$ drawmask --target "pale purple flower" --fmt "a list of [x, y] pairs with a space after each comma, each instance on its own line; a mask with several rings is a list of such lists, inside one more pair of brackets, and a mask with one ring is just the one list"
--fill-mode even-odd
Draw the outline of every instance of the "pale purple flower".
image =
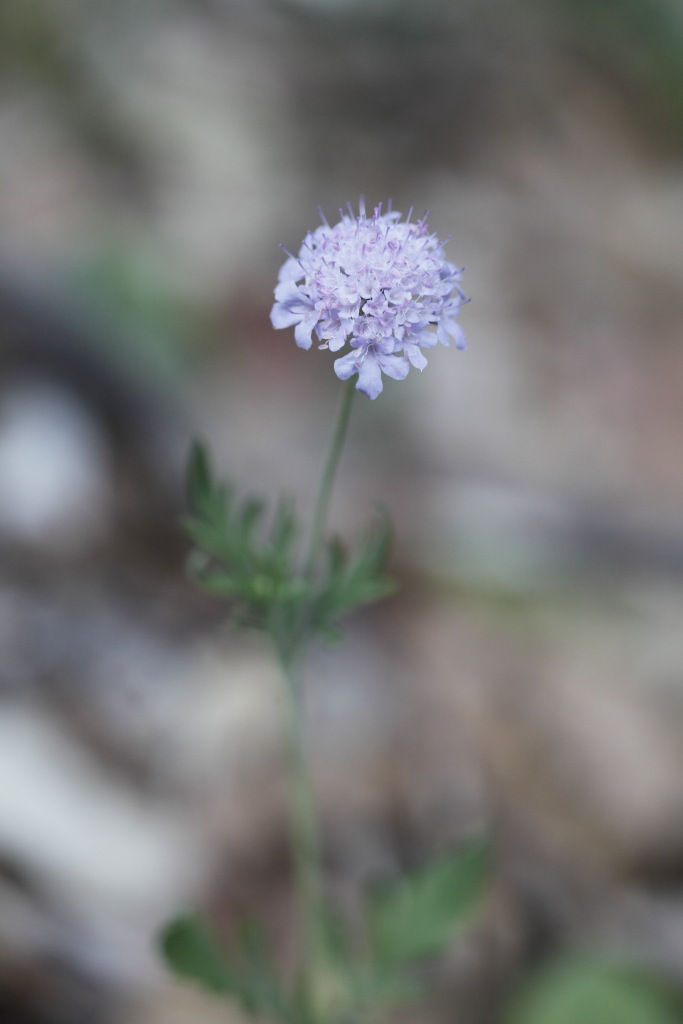
[[389, 207], [383, 214], [379, 205], [371, 217], [366, 217], [362, 200], [358, 218], [350, 206], [337, 225], [330, 226], [323, 216], [323, 224], [306, 236], [297, 257], [290, 255], [280, 270], [270, 321], [276, 329], [294, 326], [297, 346], [310, 349], [314, 335], [321, 348], [337, 352], [348, 343], [350, 350], [335, 360], [334, 369], [340, 380], [358, 374], [357, 388], [373, 400], [382, 390], [382, 373], [399, 380], [405, 378], [411, 366], [421, 370], [428, 363], [423, 350], [453, 340], [457, 348], [466, 349], [465, 336], [456, 318], [465, 298], [460, 286], [461, 271], [444, 258], [442, 243], [427, 229], [426, 216], [414, 223]]

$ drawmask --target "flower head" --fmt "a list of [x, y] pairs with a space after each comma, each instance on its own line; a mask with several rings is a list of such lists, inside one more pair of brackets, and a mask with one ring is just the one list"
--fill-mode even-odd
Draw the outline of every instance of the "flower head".
[[310, 349], [314, 334], [321, 348], [337, 352], [347, 344], [350, 350], [335, 360], [334, 370], [342, 381], [358, 373], [357, 388], [373, 399], [383, 390], [382, 373], [395, 379], [405, 379], [411, 365], [421, 370], [427, 362], [423, 349], [434, 347], [438, 341], [447, 346], [453, 338], [457, 348], [466, 349], [465, 336], [455, 319], [465, 298], [460, 286], [461, 271], [444, 258], [442, 243], [427, 229], [426, 216], [414, 223], [389, 207], [383, 214], [379, 205], [368, 218], [361, 200], [359, 216], [355, 216], [351, 207], [333, 227], [326, 222], [305, 237], [297, 257], [289, 255], [280, 272], [270, 319], [275, 328], [295, 327], [296, 345]]

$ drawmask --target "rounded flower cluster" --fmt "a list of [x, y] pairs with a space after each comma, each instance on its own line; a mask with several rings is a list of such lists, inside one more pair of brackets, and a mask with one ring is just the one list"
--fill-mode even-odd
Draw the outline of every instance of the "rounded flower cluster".
[[442, 243], [428, 230], [425, 217], [414, 223], [389, 207], [383, 214], [379, 205], [371, 217], [366, 217], [363, 205], [357, 218], [351, 208], [334, 227], [323, 218], [323, 224], [305, 237], [298, 256], [290, 255], [280, 270], [271, 317], [274, 328], [294, 327], [297, 346], [310, 349], [314, 334], [321, 347], [337, 352], [348, 343], [351, 350], [334, 361], [335, 372], [343, 381], [358, 373], [357, 388], [373, 400], [382, 390], [382, 373], [395, 379], [405, 379], [411, 365], [421, 370], [427, 362], [423, 349], [454, 341], [457, 348], [466, 348], [464, 334], [455, 319], [465, 299], [460, 287], [461, 271], [444, 258]]

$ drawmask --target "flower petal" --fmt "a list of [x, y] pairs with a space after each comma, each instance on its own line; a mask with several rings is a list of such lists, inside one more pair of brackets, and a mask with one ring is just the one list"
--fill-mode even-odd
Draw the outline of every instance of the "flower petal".
[[465, 335], [460, 325], [454, 319], [445, 319], [438, 325], [437, 332], [439, 340], [447, 347], [450, 343], [450, 338], [455, 339], [456, 348], [464, 351], [467, 347]]
[[295, 326], [295, 337], [296, 343], [300, 348], [309, 349], [312, 344], [312, 332], [318, 320], [318, 315], [315, 309], [305, 317]]
[[299, 280], [305, 276], [304, 270], [299, 260], [293, 257], [289, 257], [281, 267], [278, 276], [278, 282], [295, 281]]
[[454, 321], [449, 321], [453, 329], [449, 332], [454, 336], [457, 350], [467, 350], [467, 342], [465, 334], [461, 326]]
[[415, 337], [410, 341], [413, 341], [422, 348], [434, 348], [437, 344], [437, 335], [433, 331], [423, 330]]
[[278, 329], [290, 327], [298, 323], [302, 319], [301, 314], [293, 311], [282, 303], [275, 303], [271, 311], [270, 316], [271, 322], [274, 328]]
[[360, 365], [363, 359], [363, 353], [355, 349], [341, 357], [336, 359], [334, 363], [334, 369], [337, 376], [342, 380], [347, 380], [358, 371]]
[[310, 299], [305, 293], [297, 284], [290, 280], [283, 280], [276, 286], [274, 294], [276, 301], [285, 303], [290, 305], [296, 302], [302, 302], [312, 304]]
[[330, 351], [337, 351], [345, 345], [347, 334], [346, 328], [342, 325], [329, 336], [329, 347]]
[[[377, 354], [375, 357], [377, 364], [386, 375], [394, 379], [399, 380], [405, 379], [410, 369], [410, 365], [407, 359], [403, 356]], [[374, 353], [369, 353], [369, 355], [374, 355]]]
[[416, 344], [405, 345], [404, 352], [405, 356], [408, 358], [413, 367], [420, 370], [424, 369], [428, 362], [426, 357], [419, 346]]
[[383, 389], [382, 376], [378, 358], [371, 349], [366, 354], [358, 370], [358, 381], [356, 387], [371, 399], [375, 398], [380, 394]]

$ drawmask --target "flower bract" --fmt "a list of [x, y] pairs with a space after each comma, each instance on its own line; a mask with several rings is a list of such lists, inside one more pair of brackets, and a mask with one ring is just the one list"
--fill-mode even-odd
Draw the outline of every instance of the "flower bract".
[[305, 237], [297, 257], [290, 254], [280, 270], [271, 317], [274, 328], [293, 327], [297, 345], [308, 350], [316, 339], [319, 347], [336, 353], [348, 345], [348, 350], [334, 361], [335, 374], [343, 381], [357, 374], [357, 388], [373, 400], [383, 390], [382, 374], [400, 380], [405, 378], [411, 366], [421, 370], [427, 363], [424, 350], [453, 340], [457, 348], [466, 349], [465, 336], [456, 318], [465, 299], [460, 284], [462, 271], [444, 258], [443, 245], [429, 230], [425, 217], [415, 222], [389, 207], [383, 214], [381, 205], [376, 207], [372, 216], [366, 216], [362, 201], [358, 217], [350, 206], [333, 227], [324, 219], [321, 225]]

